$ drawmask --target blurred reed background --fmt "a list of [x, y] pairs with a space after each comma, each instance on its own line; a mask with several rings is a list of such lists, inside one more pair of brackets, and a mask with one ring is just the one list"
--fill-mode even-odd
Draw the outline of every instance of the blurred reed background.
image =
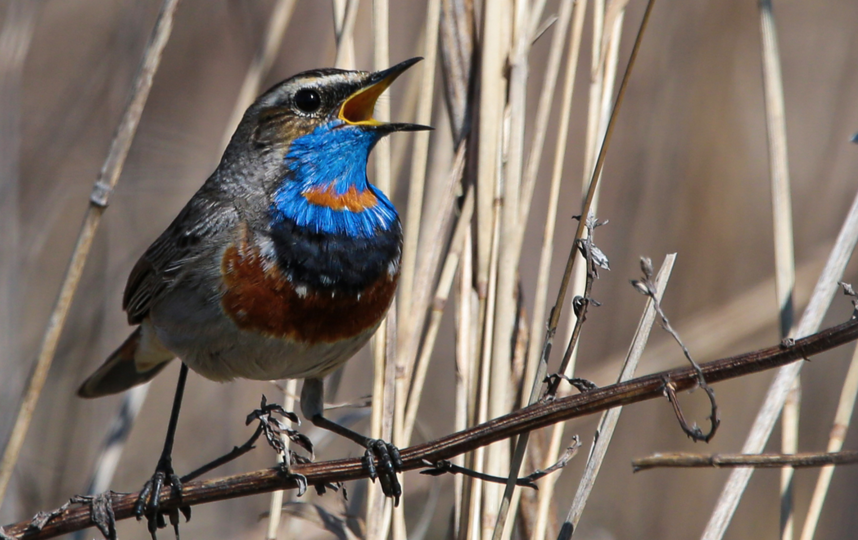
[[[376, 150], [369, 177], [389, 193], [403, 216], [408, 238], [397, 307], [382, 339], [347, 363], [334, 401], [343, 404], [374, 393], [374, 409], [344, 409], [359, 430], [382, 429], [403, 447], [503, 413], [527, 400], [546, 322], [578, 224], [570, 217], [580, 212], [582, 177], [587, 179], [645, 7], [645, 2], [410, 0], [182, 0], [133, 145], [92, 248], [48, 378], [0, 511], [3, 523], [18, 521], [87, 490], [100, 448], [123, 397], [82, 402], [73, 395], [77, 386], [128, 334], [120, 299], [130, 267], [216, 166], [235, 116], [257, 92], [301, 70], [325, 66], [375, 70], [417, 55], [426, 57], [379, 105], [379, 116], [435, 125], [433, 134], [398, 136]], [[619, 117], [602, 177], [597, 216], [611, 221], [595, 237], [612, 264], [597, 282], [578, 352], [575, 373], [602, 385], [615, 381], [645, 301], [627, 282], [639, 276], [638, 257], [679, 253], [663, 306], [698, 362], [745, 351], [779, 341], [759, 7], [754, 1], [691, 2], [660, 0], [655, 6]], [[7, 440], [91, 193], [161, 4], [155, 0], [2, 0], [0, 35], [0, 429]], [[820, 1], [775, 4], [784, 95], [794, 230], [797, 318], [801, 312], [858, 187], [858, 147], [847, 141], [858, 127], [858, 2]], [[666, 402], [649, 402], [625, 409], [575, 536], [582, 538], [690, 538], [702, 533], [729, 470], [661, 470], [632, 475], [629, 460], [658, 451], [739, 451], [772, 375], [764, 374], [717, 385], [723, 426], [709, 446], [695, 445], [682, 434]], [[181, 531], [186, 538], [324, 538], [339, 537], [489, 538], [502, 489], [447, 476], [433, 479], [408, 472], [402, 509], [393, 512], [365, 482], [348, 483], [349, 501], [337, 493], [290, 498], [277, 525], [270, 526], [271, 495], [201, 505]], [[243, 421], [263, 394], [278, 402], [285, 396], [274, 384], [242, 381], [222, 386], [191, 375], [179, 426], [173, 462], [180, 475], [232, 448], [252, 433]], [[539, 481], [541, 496], [528, 491], [516, 499], [507, 538], [555, 538], [578, 485], [597, 418], [570, 422], [558, 440], [563, 447], [578, 433], [583, 451], [562, 471]], [[178, 367], [174, 364], [153, 382], [109, 486], [116, 491], [137, 491], [152, 472], [162, 445]], [[824, 450], [851, 352], [847, 346], [803, 369], [798, 448]], [[779, 472], [756, 472], [725, 538], [771, 538], [780, 534]], [[852, 538], [858, 523], [858, 470], [838, 467], [815, 534], [820, 538]], [[682, 353], [656, 328], [639, 374], [682, 364]], [[505, 476], [512, 445], [501, 442], [462, 461]], [[796, 527], [799, 532], [819, 472], [805, 469], [795, 474]], [[306, 426], [301, 429], [317, 442], [317, 460], [358, 455], [355, 445], [332, 440]], [[549, 429], [532, 436], [523, 474], [551, 463]], [[264, 446], [212, 474], [224, 475], [273, 465], [275, 454]], [[548, 370], [556, 371], [570, 332], [566, 305]], [[120, 538], [147, 538], [146, 526], [128, 520], [118, 525]], [[701, 392], [682, 399], [701, 424], [708, 410]], [[825, 323], [844, 321], [851, 307], [838, 299]], [[557, 201], [556, 215], [543, 256], [543, 231]], [[850, 429], [844, 447], [857, 448], [858, 436]], [[856, 282], [854, 263], [843, 279]], [[556, 81], [540, 110], [540, 95]], [[373, 363], [390, 363], [373, 377]], [[767, 448], [780, 449], [777, 432]]]

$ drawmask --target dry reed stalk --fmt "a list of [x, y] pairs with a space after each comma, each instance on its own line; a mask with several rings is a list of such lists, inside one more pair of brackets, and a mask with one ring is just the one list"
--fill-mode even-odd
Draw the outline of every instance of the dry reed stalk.
[[[456, 390], [455, 397], [456, 401], [454, 425], [454, 429], [461, 430], [468, 426], [469, 411], [468, 409], [470, 381], [473, 377], [472, 369], [474, 354], [475, 333], [473, 325], [474, 303], [472, 299], [472, 286], [473, 258], [471, 228], [465, 231], [464, 245], [458, 275], [456, 322]], [[457, 474], [454, 478], [454, 492], [452, 532], [450, 537], [459, 538], [462, 520], [464, 495], [464, 478]], [[457, 456], [453, 461], [455, 465], [464, 466], [464, 456]]]
[[[618, 407], [603, 413], [596, 432], [594, 442], [572, 504], [561, 529], [561, 538], [564, 530], [568, 529], [569, 537], [577, 527], [608, 450], [615, 429], [623, 407]], [[617, 382], [624, 382], [633, 378], [656, 317], [655, 303], [649, 298], [634, 336]], [[655, 280], [657, 301], [661, 302], [676, 259], [676, 254], [667, 255]]]
[[[851, 420], [858, 392], [858, 347], [856, 347], [842, 388], [826, 451], [830, 453], [841, 451]], [[804, 523], [801, 535], [801, 540], [812, 540], [814, 536], [821, 512], [834, 471], [834, 466], [827, 466], [820, 470]]]
[[[615, 101], [605, 126], [603, 138], [587, 188], [586, 195], [576, 233], [576, 242], [583, 237], [587, 220], [598, 191], [599, 182], [618, 114], [625, 95], [632, 70], [635, 64], [654, 4], [654, 0], [649, 0], [646, 7]], [[616, 70], [617, 56], [622, 23], [624, 16], [624, 8], [615, 16], [613, 31], [609, 41], [608, 67], [606, 77], [611, 85], [614, 78], [612, 72]], [[559, 368], [560, 374], [569, 374], [570, 360], [574, 358], [577, 345], [576, 335], [573, 330], [570, 344]], [[562, 426], [554, 427], [548, 453], [548, 457], [559, 455], [559, 451]], [[575, 254], [573, 245], [564, 279], [568, 280], [574, 271]], [[603, 100], [609, 100], [612, 91], [603, 92]], [[598, 14], [594, 14], [594, 22], [602, 18]], [[547, 513], [547, 504], [543, 504], [541, 510]], [[562, 298], [562, 292], [559, 297], [558, 306]], [[552, 314], [552, 319], [558, 314]], [[544, 517], [538, 516], [539, 521]]]
[[[414, 134], [409, 193], [405, 226], [399, 292], [400, 317], [399, 328], [410, 326], [412, 319], [411, 300], [422, 213], [429, 146], [429, 132]], [[416, 123], [426, 125], [431, 123], [440, 11], [440, 0], [431, 0], [427, 7], [422, 68], [417, 105]], [[412, 358], [397, 354], [393, 442], [397, 445], [406, 446], [410, 438], [410, 429], [406, 413], [410, 387], [410, 377], [413, 366]], [[394, 539], [405, 539], [404, 504], [395, 511]], [[421, 391], [423, 381], [419, 381]], [[416, 334], [418, 329], [411, 329]], [[395, 344], [394, 351], [399, 347]]]
[[[385, 412], [393, 409], [386, 402], [387, 342], [387, 338], [391, 325], [385, 320], [378, 329], [372, 342], [374, 372], [372, 400], [371, 438], [383, 439], [385, 435], [384, 424], [392, 420], [392, 416], [388, 419]], [[389, 8], [387, 0], [373, 0], [372, 5], [374, 68], [378, 70], [389, 67], [389, 59], [388, 40]], [[374, 483], [367, 486], [367, 538], [371, 540], [386, 538], [389, 519], [384, 519], [386, 501], [380, 487]], [[374, 184], [383, 192], [389, 192], [391, 184], [390, 167], [390, 149], [388, 141], [382, 140], [376, 145], [374, 153], [375, 165], [375, 173]], [[381, 121], [389, 121], [389, 101], [377, 102], [374, 116]]]
[[4, 496], [37, 403], [48, 374], [71, 303], [77, 288], [96, 232], [112, 191], [116, 186], [151, 88], [154, 75], [160, 63], [161, 55], [171, 33], [174, 13], [179, 0], [164, 0], [145, 50], [143, 60], [136, 74], [129, 100], [111, 143], [111, 147], [90, 196], [86, 213], [59, 293], [41, 344], [35, 367], [27, 391], [20, 408], [0, 466], [0, 505]]
[[[550, 47], [540, 95], [537, 110], [530, 150], [525, 166], [521, 189], [519, 222], [522, 224], [522, 234], [527, 223], [534, 190], [544, 149], [548, 123], [554, 111], [553, 104], [560, 65], [573, 10], [576, 4], [574, 0], [563, 0], [560, 5]], [[561, 122], [565, 115], [561, 113]]]
[[[411, 159], [411, 171], [408, 184], [409, 188], [401, 267], [399, 302], [401, 308], [400, 325], [404, 327], [411, 324], [410, 306], [416, 263], [423, 204], [430, 136], [428, 132], [413, 133], [413, 147]], [[427, 125], [431, 123], [438, 41], [438, 29], [440, 17], [440, 0], [429, 0], [426, 9], [426, 22], [424, 30], [424, 45], [418, 106], [415, 123]]]
[[[483, 305], [481, 312], [482, 324], [478, 327], [481, 333], [480, 354], [480, 365], [477, 424], [484, 422], [491, 418], [492, 398], [497, 395], [491, 387], [493, 364], [491, 353], [496, 331], [495, 321], [497, 292], [499, 248], [501, 235], [500, 212], [501, 183], [498, 176], [494, 188], [492, 225], [491, 229], [492, 235], [489, 256], [489, 270], [486, 297], [480, 300]], [[499, 496], [497, 487], [478, 480], [473, 480], [474, 490], [478, 495], [475, 499], [475, 506], [472, 510], [479, 519], [477, 537], [487, 539], [491, 532], [494, 521], [492, 513], [497, 508]], [[491, 453], [492, 447], [476, 452], [473, 469], [478, 471], [498, 475], [492, 470], [492, 465], [502, 466], [504, 447]], [[493, 455], [501, 462], [490, 463]], [[494, 447], [505, 446], [497, 443]]]
[[[547, 210], [545, 220], [535, 293], [531, 331], [525, 375], [525, 380], [539, 381], [540, 387], [546, 371], [546, 366], [540, 362], [540, 350], [542, 346], [543, 328], [538, 322], [545, 320], [545, 314], [551, 263], [553, 256], [555, 227], [564, 165], [565, 151], [568, 138], [575, 78], [577, 70], [584, 19], [587, 1], [575, 2], [570, 0], [575, 14], [572, 33], [568, 47], [566, 69], [561, 103], [560, 122], [557, 129], [557, 134]], [[532, 152], [528, 167], [535, 179], [538, 170], [538, 159]], [[529, 212], [531, 195], [525, 192], [522, 196], [523, 202], [522, 212]], [[564, 13], [561, 9], [560, 23], [557, 32], [564, 26]], [[521, 223], [526, 223], [524, 216]]]
[[[795, 271], [790, 183], [788, 161], [783, 88], [777, 37], [771, 0], [761, 0], [759, 4], [761, 31], [761, 47], [770, 170], [776, 278], [776, 297], [780, 321], [779, 326], [781, 337], [785, 338], [790, 334], [794, 321], [794, 300]], [[797, 452], [800, 381], [796, 380], [785, 404], [782, 419], [782, 453], [793, 453]], [[781, 540], [791, 540], [794, 535], [793, 482], [793, 469], [785, 468], [781, 470]]]
[[[410, 324], [404, 328], [404, 335], [401, 335], [398, 344], [397, 357], [408, 361], [409, 367], [417, 355], [431, 297], [434, 279], [441, 257], [441, 251], [445, 244], [441, 239], [446, 237], [448, 227], [453, 214], [457, 188], [463, 176], [466, 162], [466, 143], [460, 143], [450, 170], [441, 189], [441, 202], [436, 212], [429, 216], [430, 224], [426, 226], [430, 233], [426, 238], [432, 238], [433, 242], [428, 242], [418, 264], [414, 284], [414, 291], [411, 308], [413, 318]], [[409, 374], [404, 380], [411, 379]]]
[[[269, 520], [266, 535], [266, 540], [277, 540], [285, 493], [281, 490], [272, 493], [269, 511]], [[295, 404], [295, 398], [297, 391], [297, 380], [291, 379], [286, 382], [283, 392], [283, 408], [288, 411], [292, 411]], [[281, 440], [284, 446], [285, 450], [281, 457], [281, 461], [285, 462], [289, 457], [290, 439], [285, 432], [281, 434]], [[291, 491], [289, 496], [285, 498], [287, 505], [291, 500]]]
[[[540, 2], [531, 10], [529, 26], [523, 19], [529, 16], [525, 13], [518, 13], [517, 28], [528, 31], [527, 35], [520, 34], [515, 42], [515, 51], [512, 63], [510, 99], [512, 120], [509, 158], [505, 183], [517, 192], [514, 185], [520, 183], [521, 194], [517, 209], [511, 207], [516, 202], [505, 196], [505, 206], [516, 219], [505, 218], [505, 225], [510, 222], [509, 233], [511, 239], [506, 245], [510, 258], [520, 259], [521, 248], [544, 144], [564, 44], [575, 2], [569, 0], [561, 4], [557, 27], [553, 36], [539, 101], [530, 152], [523, 172], [521, 164], [523, 153], [523, 110], [520, 117], [515, 114], [523, 108], [527, 75], [527, 57], [545, 2]], [[527, 446], [528, 434], [523, 434], [516, 445], [501, 506], [493, 535], [496, 539], [502, 534], [505, 539], [511, 534], [511, 527], [503, 527], [509, 507], [518, 508], [517, 497], [511, 502], [510, 498], [515, 492], [515, 483]], [[533, 324], [535, 339], [531, 343], [531, 356], [525, 355], [527, 366], [523, 380], [534, 381], [526, 405], [537, 399], [542, 377], [535, 380], [541, 325]], [[546, 223], [551, 222], [551, 231], [556, 220], [556, 205], [560, 179], [558, 174], [553, 182]], [[544, 317], [547, 282], [541, 288], [537, 285], [537, 294], [542, 297], [541, 310], [535, 312], [534, 321], [541, 321]], [[568, 106], [571, 102], [571, 91], [561, 114], [561, 130], [568, 130]], [[504, 340], [503, 350], [495, 352], [495, 358], [506, 358], [509, 341]], [[565, 145], [565, 141], [557, 146], [561, 162]], [[551, 244], [551, 232], [545, 238]], [[510, 182], [508, 178], [515, 178], [517, 182]]]
[[427, 371], [432, 351], [440, 326], [441, 320], [459, 263], [462, 253], [466, 246], [465, 242], [466, 236], [470, 228], [474, 207], [474, 200], [473, 185], [468, 190], [455, 231], [452, 238], [448, 252], [435, 293], [432, 312], [423, 347], [414, 369], [414, 375], [411, 391], [407, 397], [408, 402], [405, 416], [402, 439], [403, 446], [410, 444], [411, 437], [415, 423]]
[[[858, 239], [858, 196], [856, 196], [839, 234], [834, 247], [823, 271], [818, 280], [809, 304], [805, 310], [795, 334], [796, 338], [806, 336], [818, 328], [837, 288], [837, 282], [843, 272]], [[742, 453], [751, 454], [760, 453], [769, 437], [795, 379], [803, 366], [801, 362], [780, 368], [770, 387], [742, 449]], [[702, 537], [705, 540], [720, 540], [723, 536], [754, 469], [737, 469], [732, 472], [718, 500]]]
[[334, 66], [345, 69], [355, 69], [354, 34], [354, 27], [359, 5], [359, 0], [333, 0], [334, 13], [335, 35], [337, 48]]
[[[519, 1], [514, 4], [512, 44], [509, 62], [510, 66], [508, 106], [509, 126], [506, 145], [502, 145], [501, 152], [506, 152], [506, 164], [502, 163], [503, 177], [501, 191], [501, 236], [503, 240], [499, 245], [495, 324], [496, 337], [491, 345], [492, 349], [491, 390], [490, 415], [494, 418], [508, 412], [512, 405], [511, 365], [512, 361], [512, 335], [518, 310], [517, 285], [522, 234], [519, 227], [520, 207], [520, 194], [524, 156], [524, 145], [527, 85], [529, 70], [528, 58], [531, 40], [530, 27], [530, 15], [527, 2]], [[492, 518], [489, 512], [497, 512], [492, 535], [493, 540], [501, 539], [515, 484], [516, 472], [510, 471], [509, 448], [504, 445], [495, 445], [489, 448], [489, 474], [511, 476], [498, 505], [499, 485], [485, 486], [492, 495], [486, 499], [485, 522]]]

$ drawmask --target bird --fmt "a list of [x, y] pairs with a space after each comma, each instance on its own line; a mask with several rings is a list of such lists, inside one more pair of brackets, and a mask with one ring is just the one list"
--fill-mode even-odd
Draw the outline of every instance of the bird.
[[165, 484], [182, 491], [171, 464], [173, 440], [188, 368], [212, 381], [304, 379], [300, 402], [303, 415], [315, 425], [346, 437], [366, 448], [365, 464], [374, 480], [376, 459], [384, 493], [397, 499], [402, 491], [395, 473], [401, 463], [396, 447], [364, 436], [323, 417], [324, 377], [339, 368], [369, 340], [386, 315], [397, 286], [403, 234], [398, 212], [388, 197], [367, 179], [367, 158], [378, 141], [391, 133], [433, 129], [419, 124], [382, 122], [372, 117], [377, 99], [398, 77], [422, 58], [411, 58], [385, 70], [370, 72], [324, 68], [302, 72], [271, 87], [247, 109], [215, 170], [132, 268], [123, 297], [123, 308], [135, 330], [79, 388], [78, 395], [87, 399], [115, 394], [151, 380], [177, 357], [182, 365], [165, 446], [153, 477], [143, 486], [135, 508], [138, 518], [146, 514], [153, 538], [159, 515], [159, 493]]

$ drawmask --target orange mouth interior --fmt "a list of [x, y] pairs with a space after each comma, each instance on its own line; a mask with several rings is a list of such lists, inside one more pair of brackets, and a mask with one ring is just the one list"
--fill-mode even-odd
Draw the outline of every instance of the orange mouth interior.
[[395, 78], [395, 76], [391, 76], [372, 85], [361, 89], [350, 96], [342, 105], [338, 116], [342, 120], [351, 125], [363, 125], [376, 126], [384, 124], [372, 117], [377, 100], [382, 93], [388, 88]]

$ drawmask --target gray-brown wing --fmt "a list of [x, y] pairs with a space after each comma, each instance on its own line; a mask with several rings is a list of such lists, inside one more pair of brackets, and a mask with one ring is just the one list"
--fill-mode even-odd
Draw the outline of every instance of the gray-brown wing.
[[220, 235], [234, 226], [236, 222], [235, 207], [221, 202], [194, 197], [185, 207], [171, 224], [147, 250], [135, 265], [128, 279], [123, 299], [123, 308], [127, 313], [129, 324], [139, 324], [147, 316], [151, 306], [186, 275], [193, 263], [209, 253]]

